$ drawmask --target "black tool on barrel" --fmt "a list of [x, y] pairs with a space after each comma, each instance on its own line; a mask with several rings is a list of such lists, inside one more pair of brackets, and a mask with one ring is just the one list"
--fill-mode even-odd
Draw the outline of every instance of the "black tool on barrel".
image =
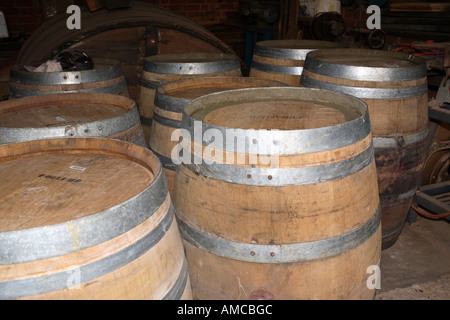
[[65, 71], [74, 71], [89, 70], [94, 68], [94, 63], [92, 59], [85, 53], [80, 51], [76, 51], [75, 54], [66, 51], [58, 55], [57, 60], [61, 65], [62, 69]]

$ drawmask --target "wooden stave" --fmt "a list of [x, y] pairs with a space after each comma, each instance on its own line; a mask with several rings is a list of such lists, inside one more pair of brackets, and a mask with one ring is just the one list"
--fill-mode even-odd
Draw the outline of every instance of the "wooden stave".
[[169, 191], [172, 196], [174, 186], [176, 166], [171, 159], [171, 150], [176, 146], [177, 142], [171, 140], [171, 136], [176, 129], [181, 127], [182, 112], [185, 106], [195, 98], [176, 97], [172, 97], [169, 92], [178, 89], [180, 93], [185, 89], [191, 89], [201, 85], [202, 88], [208, 87], [213, 88], [217, 92], [232, 89], [256, 87], [275, 86], [283, 87], [285, 84], [279, 82], [263, 79], [247, 77], [207, 77], [205, 78], [194, 78], [168, 82], [158, 87], [155, 94], [155, 108], [149, 144], [149, 148], [158, 156], [163, 165], [163, 170], [169, 183]]
[[[261, 237], [257, 240], [248, 239], [249, 234], [254, 234], [255, 230], [249, 230], [242, 235], [246, 239], [238, 238], [239, 231], [234, 232], [233, 226], [226, 224], [229, 219], [221, 208], [225, 206], [229, 212], [237, 212], [236, 220], [234, 228], [239, 230], [241, 225], [252, 224], [250, 220], [245, 221], [240, 217], [254, 213], [257, 206], [244, 212], [242, 208], [236, 207], [231, 198], [231, 190], [236, 187], [236, 182], [226, 181], [213, 177], [217, 172], [207, 177], [182, 163], [177, 170], [174, 195], [174, 203], [176, 210], [183, 241], [187, 254], [188, 263], [191, 269], [194, 297], [200, 299], [236, 299], [255, 298], [259, 295], [280, 299], [339, 298], [373, 298], [373, 292], [364, 291], [363, 285], [354, 292], [332, 294], [323, 290], [316, 296], [313, 288], [303, 290], [304, 294], [288, 288], [285, 292], [272, 283], [272, 287], [260, 277], [254, 287], [251, 278], [259, 273], [265, 279], [272, 278], [282, 282], [283, 276], [279, 274], [270, 274], [271, 268], [282, 274], [287, 271], [290, 275], [290, 281], [294, 281], [297, 285], [305, 280], [296, 279], [294, 270], [319, 261], [311, 257], [277, 264], [270, 264], [270, 259], [276, 260], [279, 255], [275, 249], [265, 260], [258, 264], [260, 256], [257, 250], [247, 252], [246, 258], [233, 258], [218, 252], [230, 246], [231, 243], [208, 247], [208, 241], [204, 242], [194, 235], [199, 232], [209, 236], [218, 237], [226, 241], [254, 243], [262, 246], [272, 244], [268, 238], [265, 242], [261, 242]], [[277, 198], [284, 195], [288, 198], [289, 192], [283, 192], [275, 186], [245, 185], [239, 184], [240, 188], [236, 190], [235, 196], [246, 194], [244, 203], [265, 203], [270, 192], [266, 193], [262, 189], [277, 190]], [[371, 249], [374, 254], [369, 259], [373, 265], [378, 263], [379, 257], [376, 252], [380, 249], [381, 239], [381, 228], [379, 222], [377, 229], [370, 237]], [[207, 222], [207, 224], [199, 224], [201, 213], [207, 210], [218, 211], [220, 223]], [[201, 197], [205, 202], [205, 198], [199, 194], [208, 189], [210, 204], [203, 203], [195, 205], [195, 197]], [[372, 175], [370, 181], [376, 185], [375, 166], [373, 160], [370, 168]], [[236, 277], [240, 280], [235, 290], [230, 288], [230, 284], [235, 283]], [[236, 276], [228, 276], [228, 270], [236, 270]], [[301, 190], [293, 190], [290, 194], [303, 194]], [[228, 225], [227, 231], [232, 233], [223, 232], [222, 225]], [[377, 192], [372, 190], [371, 194], [374, 198], [378, 197]], [[218, 273], [222, 275], [220, 279], [211, 275]], [[184, 207], [189, 198], [190, 208]], [[340, 259], [335, 256], [323, 259]], [[361, 189], [368, 188], [366, 183]], [[367, 251], [361, 247], [357, 250]], [[315, 279], [321, 275], [316, 273]], [[282, 233], [288, 232], [286, 228]], [[196, 190], [194, 195], [191, 190]], [[263, 291], [258, 293], [258, 288]], [[186, 114], [190, 111], [185, 109]]]
[[[387, 249], [395, 243], [400, 235], [420, 180], [425, 160], [428, 135], [427, 87], [426, 68], [423, 59], [401, 53], [389, 52], [364, 49], [338, 49], [337, 51], [321, 50], [309, 54], [305, 63], [305, 69], [300, 82], [307, 87], [326, 89], [353, 95], [367, 103], [371, 117], [374, 136], [375, 159], [377, 164], [378, 180], [382, 210], [383, 241], [382, 250]], [[402, 62], [411, 62], [411, 66], [381, 67], [355, 65], [349, 64], [326, 63], [319, 67], [321, 56], [325, 57], [331, 53], [358, 57], [384, 57]], [[383, 121], [382, 113], [388, 114], [390, 109], [398, 108], [411, 116], [398, 126], [391, 122]], [[414, 110], [408, 110], [408, 106], [414, 106]], [[395, 132], [391, 128], [397, 128]]]
[[89, 122], [68, 124], [70, 125], [35, 128], [16, 128], [0, 127], [2, 134], [0, 140], [0, 144], [18, 142], [39, 139], [62, 137], [108, 137], [131, 142], [141, 146], [146, 146], [137, 106], [134, 101], [124, 96], [117, 96], [112, 94], [94, 93], [67, 93], [63, 94], [48, 94], [4, 101], [0, 103], [0, 113], [14, 112], [16, 110], [35, 106], [42, 106], [48, 103], [62, 103], [66, 104], [73, 103], [74, 105], [82, 103], [108, 103], [122, 108], [126, 111], [118, 116]]

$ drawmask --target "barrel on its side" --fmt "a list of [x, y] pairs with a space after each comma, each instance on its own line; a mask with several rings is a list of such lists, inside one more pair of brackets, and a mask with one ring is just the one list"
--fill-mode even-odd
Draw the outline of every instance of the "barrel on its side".
[[304, 86], [331, 90], [352, 95], [361, 99], [367, 103], [371, 119], [374, 139], [375, 156], [377, 167], [379, 188], [382, 211], [383, 245], [384, 249], [393, 245], [400, 235], [421, 177], [426, 155], [428, 127], [428, 95], [426, 63], [423, 59], [405, 54], [375, 50], [355, 49], [339, 49], [337, 50], [319, 50], [308, 54], [305, 64], [301, 82]]
[[168, 82], [185, 79], [203, 77], [232, 76], [242, 76], [240, 61], [238, 57], [232, 54], [195, 52], [193, 53], [165, 54], [145, 58], [142, 70], [140, 93], [138, 105], [142, 123], [147, 142], [149, 143], [151, 130], [155, 96], [157, 87]]
[[174, 204], [188, 263], [194, 298], [199, 299], [372, 299], [375, 293], [367, 287], [368, 267], [379, 264], [381, 249], [381, 235], [379, 199], [369, 115], [365, 103], [353, 97], [322, 90], [285, 88], [257, 88], [233, 90], [203, 96], [189, 103], [183, 112], [182, 125], [185, 137], [181, 164], [177, 168], [174, 196]]
[[0, 173], [2, 184], [0, 202], [0, 299], [182, 299], [191, 299], [192, 295], [185, 257], [164, 175], [158, 158], [149, 150], [124, 141], [100, 138], [57, 138], [0, 145]]
[[284, 84], [276, 81], [270, 80], [247, 77], [206, 77], [181, 80], [165, 83], [157, 88], [155, 98], [155, 105], [149, 145], [151, 150], [158, 156], [163, 165], [163, 171], [165, 172], [168, 183], [169, 192], [173, 194], [176, 165], [172, 159], [172, 154], [180, 141], [176, 138], [181, 136], [174, 131], [181, 127], [182, 113], [184, 108], [189, 102], [201, 96], [211, 93], [242, 88], [287, 86]]
[[49, 94], [64, 93], [90, 92], [97, 93], [115, 94], [128, 97], [128, 91], [126, 82], [121, 65], [117, 60], [97, 59], [93, 59], [94, 63], [94, 69], [78, 71], [52, 72], [29, 72], [23, 68], [24, 64], [12, 66], [10, 73], [10, 85], [9, 92], [10, 98], [20, 98], [30, 96]]
[[0, 103], [0, 144], [60, 137], [105, 137], [128, 141], [141, 146], [146, 146], [142, 127], [136, 103], [132, 100], [126, 97], [110, 94], [88, 93], [74, 93], [70, 94], [54, 94], [35, 96], [18, 99], [8, 100]]
[[300, 86], [300, 79], [302, 72], [304, 63], [307, 53], [322, 48], [336, 48], [340, 47], [337, 43], [317, 40], [269, 40], [265, 41], [256, 42], [253, 54], [250, 72], [249, 76], [254, 77], [268, 79], [279, 81], [295, 87]]

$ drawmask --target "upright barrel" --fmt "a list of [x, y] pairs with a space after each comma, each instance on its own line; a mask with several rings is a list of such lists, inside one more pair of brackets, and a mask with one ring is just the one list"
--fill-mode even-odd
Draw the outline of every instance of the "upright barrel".
[[191, 78], [225, 76], [242, 76], [241, 67], [239, 58], [232, 54], [195, 52], [189, 53], [167, 54], [152, 56], [145, 58], [142, 70], [140, 93], [138, 105], [147, 142], [149, 144], [156, 89], [162, 84], [173, 81]]
[[126, 97], [111, 94], [89, 93], [73, 93], [69, 94], [52, 94], [28, 97], [0, 102], [0, 144], [61, 137], [105, 137], [132, 142], [141, 146], [146, 146], [142, 127], [136, 103], [132, 100]]
[[157, 88], [155, 98], [155, 105], [149, 145], [151, 150], [158, 156], [163, 165], [163, 171], [165, 172], [168, 183], [169, 192], [173, 194], [176, 165], [172, 160], [172, 153], [179, 142], [177, 138], [176, 129], [181, 128], [182, 113], [184, 108], [191, 101], [206, 94], [234, 89], [257, 87], [268, 87], [285, 86], [285, 84], [276, 81], [270, 80], [247, 77], [206, 77], [181, 80], [165, 83]]
[[322, 48], [336, 48], [340, 47], [337, 43], [317, 40], [268, 40], [255, 43], [249, 76], [253, 77], [269, 79], [279, 81], [295, 87], [300, 86], [300, 79], [302, 72], [304, 63], [307, 53]]
[[0, 193], [0, 299], [74, 299], [78, 300], [155, 299], [191, 299], [192, 295], [183, 249], [164, 175], [158, 158], [149, 150], [124, 141], [100, 138], [58, 138], [0, 145], [0, 178], [2, 187]]
[[119, 61], [106, 59], [93, 59], [94, 63], [94, 69], [78, 71], [50, 72], [31, 72], [24, 69], [24, 64], [16, 65], [11, 68], [10, 75], [10, 85], [9, 92], [10, 98], [20, 98], [30, 96], [49, 94], [64, 93], [90, 92], [97, 93], [115, 94], [128, 97], [128, 90], [126, 81]]
[[339, 49], [337, 50], [321, 50], [309, 53], [306, 59], [301, 81], [304, 86], [331, 90], [352, 95], [361, 99], [367, 103], [371, 119], [374, 139], [375, 156], [378, 174], [378, 181], [382, 211], [383, 249], [393, 245], [400, 235], [420, 180], [426, 156], [428, 125], [428, 105], [427, 70], [425, 61], [421, 58], [405, 54], [375, 50], [355, 49]]
[[173, 200], [184, 245], [195, 299], [373, 299], [374, 293], [367, 284], [369, 267], [379, 265], [381, 249], [381, 235], [379, 198], [369, 115], [365, 104], [356, 98], [332, 92], [305, 88], [277, 87], [232, 90], [206, 95], [190, 102], [184, 110], [182, 121], [183, 135], [182, 154], [177, 170]]

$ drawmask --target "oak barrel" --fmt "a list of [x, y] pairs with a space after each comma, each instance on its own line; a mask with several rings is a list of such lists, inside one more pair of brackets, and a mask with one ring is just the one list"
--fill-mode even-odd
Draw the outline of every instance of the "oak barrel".
[[304, 86], [331, 90], [352, 95], [361, 99], [367, 103], [371, 119], [378, 176], [378, 181], [382, 213], [383, 249], [392, 246], [400, 235], [420, 180], [426, 156], [428, 127], [428, 103], [427, 70], [425, 61], [418, 57], [400, 53], [362, 49], [339, 49], [337, 50], [321, 50], [309, 53], [306, 59], [301, 81]]
[[75, 299], [79, 300], [116, 299], [191, 299], [192, 295], [183, 249], [164, 175], [159, 160], [150, 150], [124, 141], [101, 138], [57, 138], [0, 145], [0, 174], [2, 187], [0, 194], [0, 299]]
[[142, 127], [136, 103], [127, 97], [110, 94], [92, 93], [71, 93], [69, 94], [53, 94], [27, 97], [0, 102], [0, 144], [61, 137], [105, 137], [128, 141], [142, 146], [146, 146]]
[[235, 55], [220, 53], [212, 53], [195, 52], [191, 53], [187, 53], [171, 54], [152, 56], [145, 58], [142, 70], [140, 96], [138, 103], [142, 123], [147, 141], [149, 144], [154, 106], [154, 102], [157, 88], [162, 84], [173, 81], [192, 78], [205, 77], [230, 76], [242, 76], [241, 67], [239, 58]]
[[353, 97], [328, 91], [288, 87], [231, 90], [203, 96], [189, 103], [183, 112], [182, 125], [183, 141], [175, 180], [174, 203], [180, 231], [185, 247], [194, 299], [374, 299], [374, 290], [369, 290], [367, 268], [379, 264], [381, 249], [381, 234], [379, 200], [369, 115], [365, 103]]
[[129, 96], [126, 82], [121, 65], [118, 61], [103, 59], [93, 59], [94, 63], [94, 69], [77, 71], [45, 72], [31, 72], [24, 69], [24, 64], [16, 65], [11, 68], [10, 73], [10, 79], [9, 94], [10, 98], [20, 98], [30, 96], [47, 94], [88, 92], [113, 94], [122, 95], [127, 97]]
[[285, 86], [285, 84], [276, 81], [270, 80], [247, 77], [208, 77], [204, 78], [197, 78], [174, 81], [163, 84], [156, 89], [154, 110], [149, 147], [159, 158], [163, 165], [163, 171], [165, 172], [168, 183], [169, 192], [173, 194], [174, 181], [175, 177], [176, 167], [172, 160], [172, 151], [178, 143], [175, 130], [181, 127], [182, 112], [185, 106], [191, 101], [206, 94], [234, 89], [257, 87], [268, 87]]
[[257, 42], [254, 48], [249, 76], [253, 77], [269, 79], [279, 81], [295, 87], [300, 86], [300, 78], [302, 73], [304, 61], [306, 57], [307, 53], [322, 48], [338, 48], [339, 44], [333, 42], [317, 40], [268, 40]]

